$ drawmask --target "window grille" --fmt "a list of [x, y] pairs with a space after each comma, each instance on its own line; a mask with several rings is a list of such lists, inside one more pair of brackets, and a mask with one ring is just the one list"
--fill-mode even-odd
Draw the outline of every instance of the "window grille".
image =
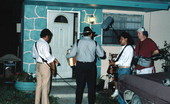
[[136, 30], [140, 27], [144, 26], [143, 25], [143, 15], [138, 15], [124, 14], [108, 13], [104, 13], [103, 16], [104, 21], [107, 17], [111, 16], [114, 20], [113, 24], [108, 27], [108, 28], [103, 30], [103, 44], [120, 44], [119, 42], [119, 38], [118, 38], [121, 33], [125, 31], [129, 33], [132, 37], [132, 39], [133, 37], [135, 44], [138, 39]]

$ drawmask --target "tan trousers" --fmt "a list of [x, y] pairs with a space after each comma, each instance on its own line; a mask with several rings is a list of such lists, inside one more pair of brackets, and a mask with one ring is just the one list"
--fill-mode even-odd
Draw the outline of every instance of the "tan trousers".
[[[49, 104], [49, 97], [50, 83], [51, 79], [50, 78], [51, 74], [49, 66], [46, 64], [41, 63], [37, 63], [36, 66], [36, 74], [37, 82], [35, 96], [35, 104], [40, 104], [40, 101], [41, 103], [42, 104]], [[41, 101], [40, 100], [41, 98]]]

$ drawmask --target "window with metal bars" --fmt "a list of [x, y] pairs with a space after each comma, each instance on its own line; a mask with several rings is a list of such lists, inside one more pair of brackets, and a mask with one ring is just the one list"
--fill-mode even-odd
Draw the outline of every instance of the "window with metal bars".
[[111, 16], [113, 18], [114, 22], [110, 25], [109, 25], [107, 29], [103, 29], [103, 38], [102, 42], [104, 45], [111, 44], [109, 45], [116, 44], [120, 44], [119, 41], [119, 36], [122, 32], [126, 31], [127, 32], [131, 35], [135, 42], [135, 44], [138, 39], [136, 30], [140, 27], [144, 26], [143, 25], [143, 17], [144, 17], [143, 15], [129, 14], [124, 14], [108, 13], [104, 13], [103, 16], [104, 21], [107, 17]]

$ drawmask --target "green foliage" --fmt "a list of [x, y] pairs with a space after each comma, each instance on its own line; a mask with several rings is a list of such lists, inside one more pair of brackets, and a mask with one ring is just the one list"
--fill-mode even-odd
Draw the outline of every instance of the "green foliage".
[[164, 63], [162, 63], [162, 66], [163, 68], [167, 66], [170, 66], [170, 43], [166, 43], [168, 42], [166, 40], [164, 43], [164, 48], [162, 48], [159, 50], [163, 57]]
[[98, 92], [98, 94], [96, 96], [96, 104], [119, 104], [117, 101], [117, 99], [113, 99], [111, 96], [112, 92], [111, 90], [105, 90]]
[[35, 82], [36, 80], [36, 78], [33, 78], [32, 74], [22, 71], [23, 72], [19, 72], [15, 73], [14, 77], [13, 75], [14, 78], [12, 78], [16, 81], [29, 82]]
[[59, 104], [58, 101], [59, 98], [52, 96], [50, 96], [49, 101], [50, 99], [50, 104]]
[[0, 104], [34, 104], [34, 99], [27, 96], [29, 96], [29, 95], [23, 92], [22, 92], [15, 90], [16, 89], [10, 86], [1, 86], [0, 88], [1, 92], [0, 97]]
[[[0, 89], [1, 92], [0, 97], [0, 104], [34, 104], [35, 98], [35, 97], [34, 93], [27, 93], [20, 91], [16, 90], [12, 85], [5, 85], [5, 86], [0, 83], [1, 84]], [[50, 96], [50, 104], [59, 104], [58, 102], [58, 98], [56, 97]]]

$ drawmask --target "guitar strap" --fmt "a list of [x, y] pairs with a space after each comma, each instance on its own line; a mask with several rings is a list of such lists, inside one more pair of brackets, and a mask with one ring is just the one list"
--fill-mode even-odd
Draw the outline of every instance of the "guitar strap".
[[124, 50], [128, 45], [126, 45], [121, 52], [118, 57], [115, 61], [118, 61]]
[[[37, 51], [38, 54], [44, 63], [45, 62], [51, 69], [51, 67], [47, 62], [47, 60], [43, 59], [39, 54], [37, 47], [37, 42], [35, 42], [35, 47]], [[66, 83], [71, 87], [75, 89], [77, 89], [73, 86], [62, 77], [59, 75], [61, 74], [55, 73], [56, 74], [63, 80], [64, 80], [65, 84]], [[61, 63], [58, 63], [58, 67], [60, 64]], [[56, 76], [55, 74], [54, 76]], [[51, 53], [51, 52], [50, 51], [50, 53]]]
[[35, 47], [37, 51], [38, 54], [44, 63], [45, 62], [51, 69], [51, 67], [47, 62], [47, 60], [46, 60], [40, 56], [37, 48], [37, 42], [35, 42]]

